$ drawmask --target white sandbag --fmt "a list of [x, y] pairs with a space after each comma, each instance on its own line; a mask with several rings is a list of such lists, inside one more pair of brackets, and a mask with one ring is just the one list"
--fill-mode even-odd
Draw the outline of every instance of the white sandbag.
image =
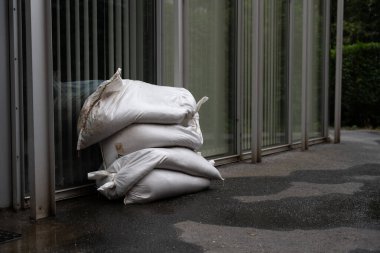
[[146, 149], [135, 152], [123, 157], [123, 159], [119, 159], [112, 164], [107, 170], [100, 170], [88, 173], [88, 180], [95, 180], [98, 187], [98, 191], [100, 192], [109, 199], [116, 199], [124, 196], [137, 182], [154, 169], [157, 164], [159, 164], [161, 157], [154, 155], [154, 150], [150, 149]]
[[183, 88], [154, 85], [139, 81], [129, 80], [122, 80], [120, 76], [121, 70], [119, 68], [112, 78], [102, 83], [93, 94], [88, 97], [82, 108], [78, 122], [78, 130], [79, 134], [77, 146], [78, 150], [82, 149], [100, 141], [133, 123], [181, 124], [187, 126], [196, 113], [197, 107], [196, 101], [190, 92]]
[[198, 192], [207, 189], [210, 185], [210, 180], [205, 178], [197, 177], [182, 173], [173, 171], [155, 169], [137, 183], [126, 195], [124, 199], [124, 204], [139, 203], [145, 203], [150, 202], [161, 199], [173, 197]]
[[201, 147], [203, 140], [201, 132], [192, 126], [186, 127], [179, 125], [169, 125], [147, 124], [132, 124], [113, 135], [103, 140], [100, 144], [105, 168], [109, 167], [114, 161], [120, 157], [145, 148], [160, 147], [172, 147], [176, 146], [189, 148], [193, 150], [197, 150]]
[[161, 163], [155, 167], [158, 168], [178, 171], [195, 176], [203, 177], [211, 179], [218, 179], [223, 180], [223, 179], [220, 173], [214, 166], [214, 160], [209, 161], [199, 154], [198, 153], [186, 148], [176, 147], [171, 148], [154, 148], [156, 155], [162, 157]]
[[88, 179], [97, 180], [98, 190], [109, 199], [114, 199], [122, 197], [140, 180], [154, 169], [157, 168], [172, 170], [177, 171], [196, 176], [212, 179], [223, 179], [218, 171], [213, 165], [213, 161], [208, 161], [204, 158], [193, 151], [186, 148], [175, 147], [177, 148], [150, 148], [137, 151], [117, 159], [111, 166], [106, 169], [88, 173]]

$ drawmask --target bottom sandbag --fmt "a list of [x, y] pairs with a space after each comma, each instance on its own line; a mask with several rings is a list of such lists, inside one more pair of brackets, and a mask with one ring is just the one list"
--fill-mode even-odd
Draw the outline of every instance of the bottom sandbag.
[[88, 179], [97, 181], [98, 191], [100, 192], [109, 199], [117, 199], [125, 196], [128, 192], [131, 189], [147, 175], [156, 168], [167, 170], [173, 170], [199, 177], [204, 177], [210, 179], [219, 179], [223, 180], [218, 170], [213, 166], [213, 162], [207, 160], [193, 151], [186, 148], [174, 147], [176, 148], [150, 148], [137, 151], [122, 157], [117, 160], [106, 170], [101, 170], [88, 173]]
[[157, 169], [155, 169], [152, 171], [140, 181], [127, 193], [124, 199], [124, 204], [139, 203], [144, 203], [151, 202], [156, 200], [178, 196], [197, 192], [206, 189], [210, 186], [210, 181], [209, 179], [193, 176], [179, 172]]

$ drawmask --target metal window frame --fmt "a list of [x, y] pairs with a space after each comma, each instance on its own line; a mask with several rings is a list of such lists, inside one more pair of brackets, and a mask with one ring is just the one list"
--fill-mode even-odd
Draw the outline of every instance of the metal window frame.
[[14, 125], [13, 121], [14, 103], [11, 97], [8, 97], [13, 93], [12, 76], [13, 73], [12, 68], [14, 63], [14, 59], [12, 55], [12, 38], [12, 22], [13, 24], [12, 15], [12, 5], [11, 1], [2, 1], [0, 4], [0, 29], [2, 33], [0, 39], [0, 56], [1, 58], [0, 67], [2, 87], [2, 103], [0, 109], [1, 118], [3, 120], [0, 127], [2, 132], [0, 138], [2, 138], [1, 161], [2, 167], [0, 171], [1, 176], [0, 181], [0, 209], [12, 206], [13, 197], [12, 195], [13, 167], [13, 135]]
[[334, 119], [334, 143], [340, 143], [341, 117], [341, 103], [342, 81], [342, 59], [343, 51], [342, 53], [343, 39], [343, 31], [344, 9], [344, 0], [338, 0], [337, 5], [337, 18], [336, 45], [336, 49], [335, 84], [335, 96]]
[[244, 70], [244, 54], [243, 50], [244, 42], [244, 9], [244, 0], [238, 0], [236, 3], [236, 27], [235, 27], [237, 35], [237, 39], [235, 49], [236, 47], [236, 72], [235, 70], [236, 75], [235, 79], [236, 85], [236, 137], [236, 152], [239, 157], [241, 157], [243, 148], [242, 144], [243, 128], [243, 109], [244, 105], [243, 102]]
[[309, 110], [309, 89], [311, 78], [310, 73], [311, 65], [310, 67], [311, 58], [310, 54], [311, 44], [312, 18], [312, 6], [313, 0], [308, 1], [303, 1], [303, 28], [302, 63], [302, 79], [301, 118], [301, 138], [302, 150], [307, 150], [309, 145], [309, 119], [310, 115]]
[[175, 41], [174, 43], [175, 47], [174, 71], [174, 87], [185, 87], [184, 80], [185, 82], [184, 73], [184, 4], [185, 6], [184, 0], [175, 0], [174, 3], [174, 9], [175, 13], [174, 18], [175, 19], [174, 32]]
[[156, 66], [156, 82], [159, 86], [163, 84], [163, 70], [162, 43], [163, 37], [162, 32], [162, 28], [163, 10], [162, 1], [157, 1], [156, 4], [156, 58], [157, 63]]
[[[129, 2], [129, 12], [131, 16], [130, 15], [129, 24], [130, 25], [129, 32], [130, 32], [129, 39], [129, 43], [130, 48], [137, 48], [136, 43], [136, 39], [138, 35], [137, 30], [136, 19], [137, 21], [137, 5], [136, 0], [132, 0], [130, 1]], [[130, 66], [129, 71], [129, 77], [138, 79], [137, 78], [138, 73], [137, 72], [137, 50], [132, 50], [129, 55], [130, 59], [129, 62]]]
[[[263, 63], [262, 53], [263, 43], [263, 18], [264, 12], [262, 0], [256, 0], [252, 6], [254, 15], [252, 33], [257, 36], [253, 38], [252, 45], [253, 59], [254, 63], [252, 69], [254, 76], [252, 83], [252, 117], [251, 152], [246, 153], [242, 153], [241, 141], [237, 140], [236, 144], [237, 156], [243, 160], [249, 154], [251, 154], [251, 160], [255, 163], [261, 161], [262, 152], [266, 152], [266, 149], [262, 149], [262, 123], [263, 109], [261, 93], [262, 93]], [[303, 67], [304, 69], [302, 79], [302, 134], [301, 149], [306, 151], [313, 140], [309, 140], [310, 105], [309, 107], [311, 72], [311, 55], [310, 51], [312, 47], [313, 1], [303, 1]], [[175, 32], [175, 80], [176, 86], [183, 87], [187, 87], [184, 83], [185, 75], [184, 70], [185, 46], [184, 29], [186, 29], [186, 19], [185, 15], [186, 1], [184, 0], [175, 1], [175, 17], [176, 21]], [[329, 0], [325, 0], [325, 37], [324, 66], [324, 85], [325, 89], [324, 98], [324, 120], [326, 126], [328, 121], [327, 115], [328, 109], [327, 103], [328, 89], [328, 50], [329, 34], [328, 30], [329, 22]], [[288, 90], [288, 144], [279, 146], [282, 151], [285, 145], [292, 149], [300, 144], [293, 142], [292, 138], [291, 83], [291, 64], [289, 64], [288, 77], [289, 81]], [[243, 2], [239, 0], [237, 3], [237, 43], [238, 47], [241, 45], [243, 27], [242, 16]], [[294, 9], [294, 1], [290, 0], [289, 9], [290, 24], [289, 37], [289, 61], [292, 58], [291, 51], [294, 45], [292, 41], [294, 18], [293, 7]], [[241, 87], [242, 79], [239, 74], [239, 70], [243, 63], [242, 58], [243, 52], [238, 48], [237, 53], [237, 96], [241, 99], [242, 95]], [[239, 140], [242, 131], [241, 106], [239, 101], [237, 101], [237, 135]], [[236, 156], [221, 157], [219, 160], [236, 160]], [[327, 135], [325, 134], [321, 139], [326, 140]], [[269, 149], [277, 150], [277, 146]], [[324, 129], [328, 129], [325, 125]]]
[[27, 83], [28, 145], [28, 160], [29, 176], [30, 198], [30, 214], [32, 219], [38, 219], [53, 215], [55, 215], [56, 208], [55, 201], [55, 176], [54, 130], [54, 114], [52, 60], [52, 31], [51, 8], [51, 1], [39, 0], [27, 1], [25, 5], [26, 23], [26, 37]]
[[329, 58], [330, 52], [330, 14], [331, 4], [330, 0], [324, 0], [324, 26], [325, 24], [324, 31], [324, 68], [323, 72], [324, 78], [324, 102], [323, 109], [324, 115], [323, 137], [328, 138], [329, 136], [329, 64], [330, 56]]
[[253, 10], [252, 31], [253, 35], [252, 44], [253, 49], [252, 52], [253, 61], [252, 68], [253, 77], [251, 98], [252, 102], [252, 113], [251, 118], [252, 122], [251, 145], [251, 159], [252, 163], [256, 163], [261, 162], [262, 131], [263, 107], [262, 91], [263, 79], [263, 34], [263, 22], [264, 8], [262, 0], [256, 0], [252, 6]]
[[138, 40], [136, 41], [137, 45], [137, 49], [139, 53], [136, 55], [140, 56], [136, 58], [138, 66], [137, 77], [138, 79], [143, 80], [144, 74], [144, 64], [143, 60], [145, 52], [144, 51], [143, 43], [140, 42], [144, 41], [143, 27], [144, 25], [143, 18], [144, 20], [144, 14], [143, 1], [139, 0], [136, 0], [136, 8], [137, 21], [136, 32]]
[[18, 0], [12, 0], [10, 3], [9, 10], [10, 54], [10, 63], [11, 91], [11, 107], [12, 145], [12, 159], [11, 157], [12, 165], [12, 204], [14, 210], [18, 210], [24, 205], [22, 200], [24, 193], [22, 174], [22, 167], [23, 133], [22, 126], [23, 122], [21, 108], [22, 110], [22, 79], [22, 73], [19, 71], [22, 65], [20, 54], [21, 56], [21, 48], [19, 45], [20, 40], [19, 39], [22, 35], [19, 28], [20, 26], [21, 11], [19, 11], [19, 4]]
[[289, 14], [288, 45], [288, 69], [287, 67], [288, 75], [288, 88], [287, 93], [288, 91], [288, 109], [287, 107], [288, 113], [288, 130], [288, 139], [287, 141], [290, 146], [293, 142], [293, 108], [292, 103], [293, 95], [292, 97], [293, 87], [293, 64], [294, 58], [293, 60], [294, 52], [294, 27], [295, 23], [294, 18], [294, 0], [289, 0], [289, 11], [288, 9]]

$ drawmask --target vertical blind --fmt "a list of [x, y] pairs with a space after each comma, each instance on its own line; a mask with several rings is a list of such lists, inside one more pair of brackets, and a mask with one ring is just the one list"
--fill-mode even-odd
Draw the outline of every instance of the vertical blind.
[[287, 54], [288, 50], [287, 46], [288, 32], [288, 0], [266, 0], [264, 3], [264, 51], [263, 55], [264, 59], [263, 104], [263, 137], [262, 141], [263, 147], [278, 145], [287, 143], [287, 118], [288, 113], [287, 108], [288, 101], [287, 96], [288, 92], [287, 67]]
[[243, 32], [242, 37], [243, 45], [243, 52], [244, 52], [242, 56], [243, 60], [243, 69], [242, 92], [241, 96], [242, 102], [242, 141], [241, 139], [242, 150], [245, 151], [250, 150], [251, 146], [251, 122], [252, 124], [251, 116], [252, 110], [251, 112], [252, 99], [251, 101], [252, 78], [253, 80], [252, 71], [252, 66], [253, 62], [252, 55], [252, 40], [254, 39], [252, 36], [252, 21], [253, 5], [251, 0], [245, 0], [243, 8]]
[[200, 112], [200, 120], [202, 131], [204, 134], [204, 145], [201, 151], [205, 156], [226, 155], [230, 155], [236, 153], [235, 144], [236, 138], [235, 134], [236, 114], [235, 61], [235, 45], [233, 40], [235, 33], [234, 1], [226, 0], [185, 0], [184, 52], [184, 86], [190, 90], [198, 100], [203, 96], [208, 96], [210, 99], [202, 108]]
[[155, 2], [146, 0], [70, 0], [64, 1], [52, 0], [54, 79], [55, 123], [56, 165], [56, 189], [65, 188], [82, 184], [86, 182], [87, 172], [99, 169], [101, 158], [98, 146], [94, 145], [82, 151], [78, 154], [76, 150], [77, 132], [76, 128], [77, 120], [81, 107], [85, 100], [103, 80], [108, 79], [120, 66], [123, 70], [123, 78], [137, 79], [149, 82], [154, 82], [156, 73], [155, 34]]
[[301, 102], [302, 86], [302, 52], [303, 30], [302, 32], [303, 24], [303, 0], [293, 0], [293, 15], [291, 18], [293, 19], [292, 26], [292, 44], [290, 45], [291, 51], [290, 49], [292, 61], [290, 64], [291, 77], [289, 80], [289, 85], [291, 88], [291, 102], [292, 118], [291, 116], [292, 124], [292, 141], [296, 142], [301, 140], [301, 112], [302, 106]]

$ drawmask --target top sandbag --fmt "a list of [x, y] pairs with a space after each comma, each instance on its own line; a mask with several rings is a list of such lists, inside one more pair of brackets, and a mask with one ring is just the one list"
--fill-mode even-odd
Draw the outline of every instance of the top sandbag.
[[154, 85], [139, 81], [129, 80], [122, 80], [120, 76], [121, 69], [119, 68], [112, 78], [104, 82], [98, 87], [96, 91], [87, 98], [81, 110], [78, 122], [78, 130], [79, 134], [77, 146], [78, 151], [100, 141], [133, 123], [181, 124], [187, 126], [196, 113], [197, 107], [196, 101], [190, 92], [183, 88]]

